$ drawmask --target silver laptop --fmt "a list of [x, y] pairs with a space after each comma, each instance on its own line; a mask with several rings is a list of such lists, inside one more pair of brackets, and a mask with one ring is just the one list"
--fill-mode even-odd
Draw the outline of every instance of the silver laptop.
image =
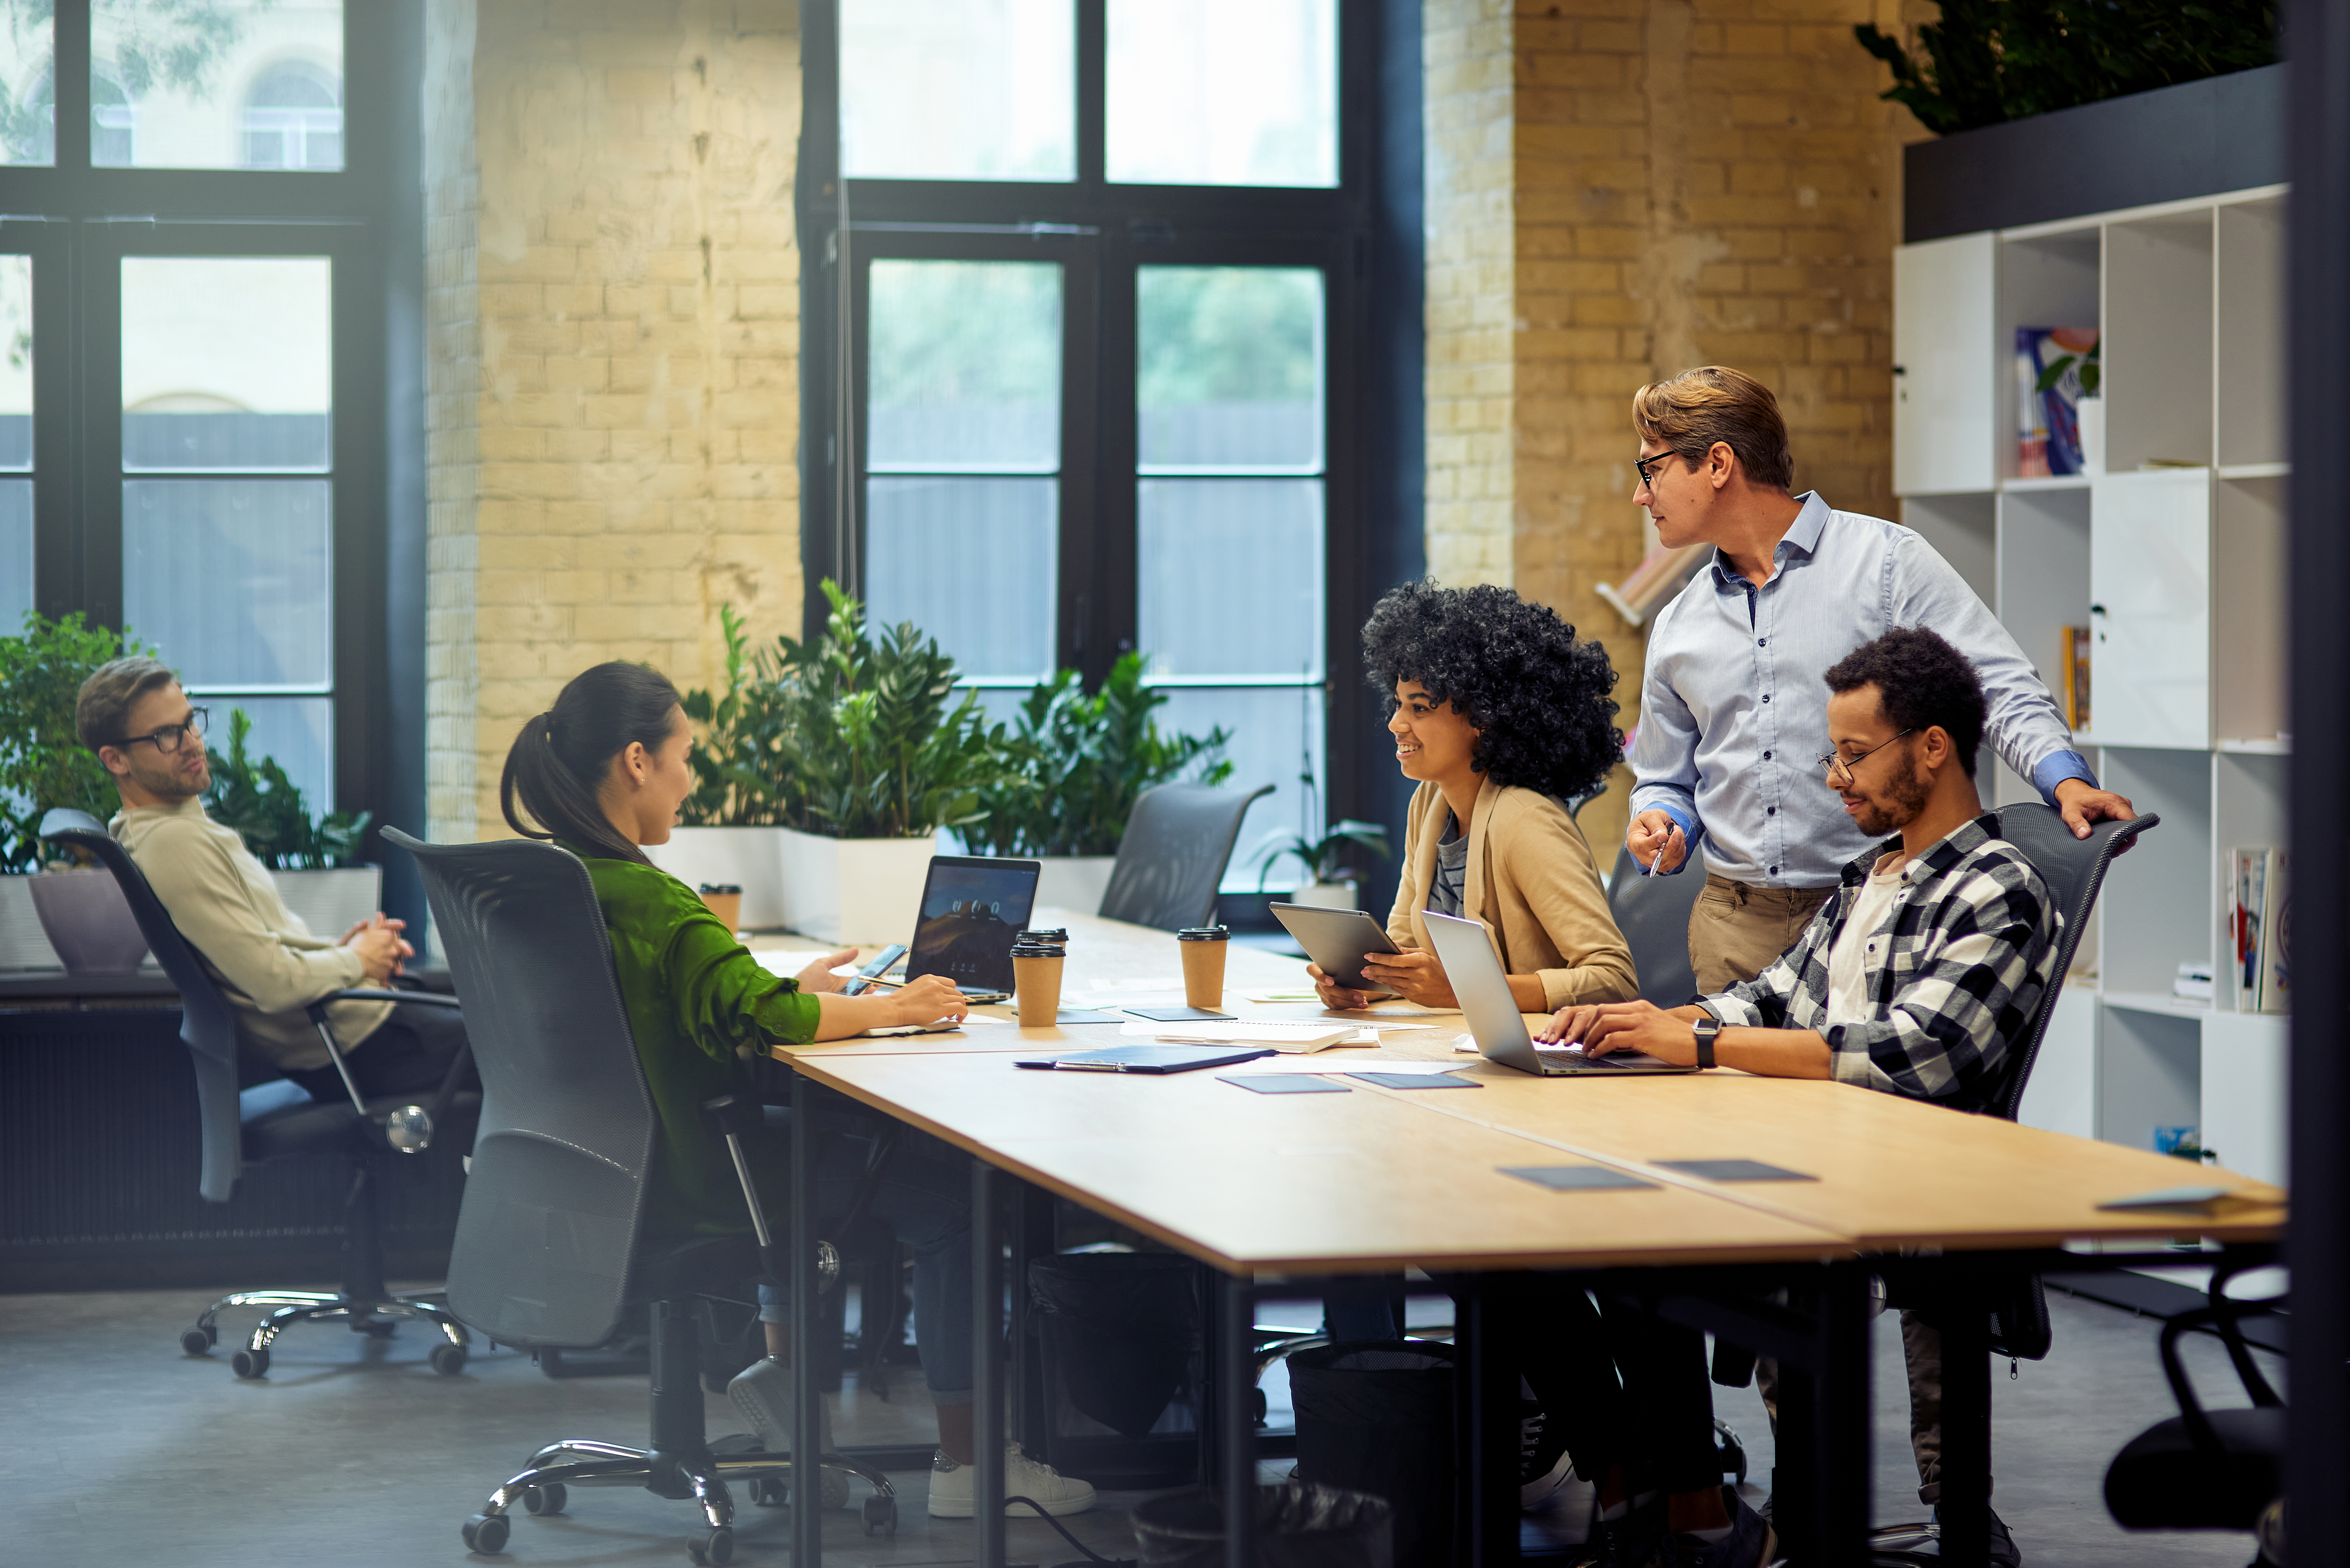
[[1526, 1028], [1490, 939], [1482, 924], [1430, 911], [1423, 916], [1431, 940], [1482, 1056], [1503, 1065], [1535, 1075], [1612, 1075], [1690, 1073], [1697, 1070], [1630, 1051], [1587, 1058], [1581, 1051], [1536, 1045]]

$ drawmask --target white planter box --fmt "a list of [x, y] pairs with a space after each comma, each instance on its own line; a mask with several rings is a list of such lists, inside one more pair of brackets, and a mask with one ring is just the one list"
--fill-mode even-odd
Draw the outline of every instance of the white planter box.
[[63, 966], [40, 923], [30, 892], [31, 875], [0, 875], [0, 971], [59, 970]]
[[780, 828], [783, 923], [791, 930], [830, 942], [865, 946], [911, 941], [930, 860], [936, 852], [935, 835], [899, 839], [836, 839]]
[[270, 873], [281, 898], [315, 937], [332, 941], [381, 909], [381, 867], [372, 865]]
[[743, 893], [739, 920], [744, 929], [774, 929], [790, 926], [784, 894], [782, 840], [791, 830], [775, 826], [683, 826], [672, 828], [668, 843], [644, 846], [650, 861], [696, 890], [702, 883], [740, 886]]
[[1041, 857], [1040, 874], [1035, 898], [1035, 907], [1056, 909], [1085, 916], [1095, 915], [1100, 908], [1116, 864], [1116, 856]]
[[1309, 885], [1295, 891], [1286, 901], [1299, 905], [1331, 909], [1352, 909], [1358, 908], [1357, 884], [1343, 882], [1339, 883]]

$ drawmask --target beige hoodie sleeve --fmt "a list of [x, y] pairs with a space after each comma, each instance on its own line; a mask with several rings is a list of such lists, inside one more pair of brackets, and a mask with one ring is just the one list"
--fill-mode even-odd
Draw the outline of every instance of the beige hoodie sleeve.
[[269, 909], [224, 844], [195, 819], [158, 821], [141, 836], [135, 851], [136, 861], [184, 938], [233, 985], [265, 1014], [296, 1010], [335, 991], [365, 984], [365, 971], [358, 951], [276, 923], [283, 907]]
[[1495, 803], [1488, 846], [1490, 877], [1485, 906], [1499, 920], [1512, 972], [1535, 972], [1543, 983], [1546, 1007], [1629, 1000], [1638, 995], [1638, 982], [1627, 944], [1612, 918], [1589, 846], [1572, 817], [1552, 799], [1529, 791], [1509, 790]]

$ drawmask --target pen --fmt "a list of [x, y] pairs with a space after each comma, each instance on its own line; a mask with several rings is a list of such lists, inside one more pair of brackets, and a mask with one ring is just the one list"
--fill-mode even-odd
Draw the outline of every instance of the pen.
[[1655, 876], [1665, 847], [1669, 846], [1673, 829], [1669, 829], [1665, 842], [1659, 845], [1659, 849], [1644, 873], [1645, 877]]

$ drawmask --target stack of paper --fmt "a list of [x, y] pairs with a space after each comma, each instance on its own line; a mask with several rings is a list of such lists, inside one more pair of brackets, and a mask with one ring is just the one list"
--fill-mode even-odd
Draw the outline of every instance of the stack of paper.
[[[1311, 1053], [1347, 1042], [1366, 1032], [1358, 1025], [1344, 1019], [1321, 1023], [1208, 1022], [1153, 1025], [1150, 1032], [1162, 1043], [1264, 1045], [1284, 1053]], [[1367, 1044], [1377, 1044], [1375, 1033]]]

